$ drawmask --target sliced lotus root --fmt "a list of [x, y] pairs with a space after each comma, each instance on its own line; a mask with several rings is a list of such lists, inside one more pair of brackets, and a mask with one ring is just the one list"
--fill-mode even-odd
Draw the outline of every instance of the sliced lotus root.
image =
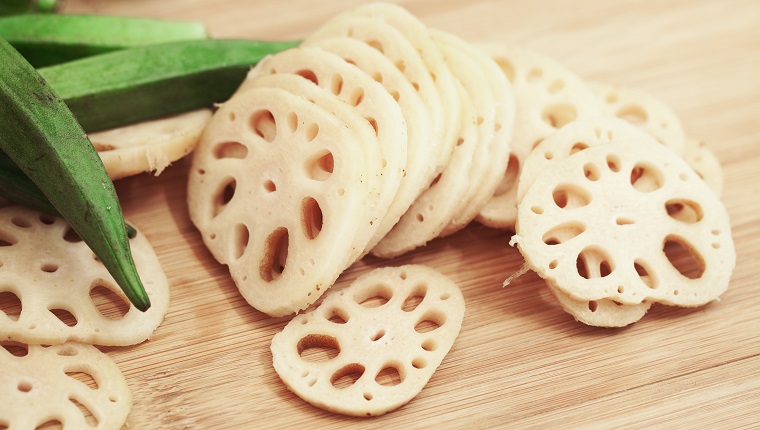
[[604, 114], [621, 118], [643, 129], [654, 136], [659, 142], [670, 148], [679, 155], [683, 155], [685, 151], [685, 134], [679, 118], [664, 102], [647, 93], [636, 89], [596, 82], [588, 82], [589, 87], [594, 91], [601, 103], [602, 110]]
[[723, 174], [722, 167], [719, 160], [713, 151], [703, 142], [691, 138], [687, 138], [687, 149], [684, 158], [687, 162], [710, 187], [717, 196], [721, 197], [723, 189]]
[[643, 142], [647, 145], [657, 142], [653, 136], [621, 119], [610, 117], [596, 117], [573, 121], [564, 126], [553, 134], [544, 139], [525, 160], [520, 175], [517, 190], [517, 202], [521, 201], [526, 191], [537, 177], [552, 169], [554, 165], [561, 162], [576, 153], [585, 149], [599, 144], [622, 141], [632, 143]]
[[639, 304], [631, 305], [627, 305], [608, 299], [594, 300], [590, 301], [576, 300], [561, 290], [553, 286], [547, 281], [547, 286], [565, 311], [571, 315], [578, 321], [587, 325], [598, 327], [607, 327], [611, 328], [624, 327], [640, 320], [648, 311], [651, 306], [650, 302], [643, 302]]
[[451, 34], [442, 31], [430, 30], [434, 40], [441, 46], [452, 74], [464, 84], [475, 105], [479, 144], [473, 157], [468, 178], [468, 189], [463, 195], [462, 203], [440, 235], [444, 236], [454, 233], [469, 224], [477, 215], [494, 193], [506, 170], [510, 151], [510, 143], [514, 129], [515, 103], [511, 85], [505, 75], [494, 61], [480, 50]]
[[[331, 93], [317, 86], [312, 82], [298, 75], [292, 74], [277, 74], [260, 76], [255, 79], [248, 81], [248, 85], [255, 87], [281, 88], [305, 98], [332, 113], [344, 124], [350, 125], [350, 131], [360, 136], [355, 140], [357, 144], [369, 143], [368, 151], [373, 153], [372, 159], [375, 165], [373, 174], [368, 169], [368, 176], [379, 179], [384, 178], [383, 171], [387, 170], [388, 164], [383, 165], [378, 162], [384, 158], [372, 125], [345, 103], [339, 100]], [[371, 189], [370, 212], [370, 218], [357, 233], [352, 247], [353, 251], [347, 265], [353, 264], [361, 255], [380, 224], [379, 219], [384, 215], [396, 189], [384, 187], [382, 181], [378, 181], [381, 189]], [[399, 176], [396, 181], [392, 181], [398, 186]], [[400, 145], [404, 142], [396, 142]]]
[[[370, 203], [373, 214], [369, 227], [360, 230], [371, 238], [386, 214], [398, 190], [406, 168], [408, 138], [406, 124], [399, 105], [385, 88], [362, 70], [331, 53], [320, 49], [306, 47], [288, 50], [267, 58], [252, 69], [239, 91], [243, 91], [250, 86], [261, 85], [256, 83], [257, 79], [270, 74], [298, 74], [324, 89], [326, 94], [336, 100], [342, 101], [345, 109], [354, 111], [353, 116], [357, 118], [343, 121], [351, 127], [357, 124], [374, 132], [372, 150], [378, 153], [378, 157], [371, 157], [370, 161], [375, 164], [376, 173], [367, 175], [374, 196]], [[321, 102], [317, 103], [323, 105], [329, 97], [320, 97]], [[308, 98], [317, 96], [300, 94]], [[344, 117], [352, 114], [344, 113]], [[328, 110], [335, 111], [331, 106]]]
[[495, 228], [510, 229], [514, 228], [517, 201], [516, 197], [518, 178], [523, 163], [535, 146], [542, 140], [573, 120], [600, 115], [600, 107], [595, 95], [577, 75], [559, 63], [539, 53], [521, 48], [505, 46], [483, 46], [484, 51], [494, 59], [512, 84], [517, 107], [514, 134], [511, 143], [511, 155], [502, 179], [493, 196], [481, 211], [477, 219], [480, 223]]
[[145, 313], [132, 306], [107, 270], [90, 249], [63, 219], [44, 214], [19, 206], [10, 206], [0, 210], [0, 334], [0, 339], [36, 344], [60, 344], [69, 341], [112, 346], [132, 345], [147, 340], [163, 320], [169, 306], [169, 285], [156, 254], [144, 234], [140, 233], [129, 241], [135, 264], [152, 305]]
[[337, 278], [355, 253], [353, 246], [358, 233], [370, 219], [369, 207], [370, 195], [366, 179], [370, 144], [355, 141], [360, 138], [328, 111], [301, 97], [279, 88], [253, 88], [232, 97], [216, 112], [194, 152], [188, 187], [188, 203], [191, 219], [201, 233], [205, 244], [218, 261], [228, 265], [233, 279], [244, 298], [255, 308], [272, 316], [292, 314], [314, 302]]
[[[449, 159], [456, 140], [456, 119], [459, 113], [458, 101], [454, 82], [439, 51], [426, 32], [417, 25], [404, 29], [397, 27], [382, 19], [358, 15], [353, 10], [336, 16], [314, 32], [303, 43], [312, 44], [324, 39], [338, 37], [348, 37], [361, 41], [379, 51], [401, 71], [415, 89], [430, 113], [432, 130], [431, 139], [427, 142], [429, 158], [434, 166], [433, 177], [442, 171]], [[419, 53], [424, 52], [425, 56]]]
[[463, 203], [465, 193], [469, 185], [469, 174], [473, 155], [479, 145], [477, 116], [468, 95], [463, 86], [459, 84], [462, 113], [460, 117], [461, 124], [459, 141], [447, 166], [428, 189], [423, 192], [393, 228], [371, 251], [373, 255], [383, 258], [392, 258], [424, 245], [431, 240], [437, 237]]
[[192, 152], [211, 116], [211, 109], [202, 109], [181, 114], [88, 134], [89, 138], [98, 152], [111, 179], [118, 179], [144, 172], [153, 172], [158, 175], [173, 162]]
[[32, 429], [53, 427], [67, 429], [121, 429], [132, 407], [132, 394], [120, 370], [110, 358], [93, 346], [79, 343], [69, 343], [53, 346], [26, 345], [0, 341], [0, 381], [3, 400], [0, 404], [0, 429]]
[[389, 412], [407, 403], [421, 391], [452, 346], [461, 328], [465, 307], [464, 299], [457, 285], [444, 275], [426, 266], [408, 265], [377, 269], [360, 276], [347, 288], [331, 293], [317, 309], [297, 316], [279, 333], [274, 336], [271, 346], [274, 368], [291, 391], [314, 406], [333, 412], [356, 416], [375, 416]]
[[692, 169], [675, 153], [662, 145], [642, 142], [633, 145], [628, 142], [614, 142], [588, 148], [555, 165], [552, 170], [536, 178], [526, 193], [518, 209], [517, 235], [513, 238], [529, 266], [542, 277], [573, 298], [580, 301], [610, 299], [630, 306], [644, 301], [683, 306], [699, 306], [717, 298], [726, 290], [736, 259], [728, 215], [724, 206]]
[[430, 115], [414, 87], [399, 69], [379, 51], [367, 44], [347, 37], [314, 40], [313, 46], [329, 51], [358, 67], [385, 87], [398, 103], [407, 126], [408, 143], [405, 174], [394, 198], [372, 239], [368, 244], [365, 253], [374, 247], [392, 228], [415, 200], [430, 184], [434, 180], [436, 164], [430, 162], [430, 142], [432, 134]]

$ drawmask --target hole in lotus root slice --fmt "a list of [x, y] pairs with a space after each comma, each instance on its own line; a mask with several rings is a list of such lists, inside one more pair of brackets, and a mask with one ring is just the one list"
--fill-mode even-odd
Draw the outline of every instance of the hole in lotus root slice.
[[265, 250], [260, 263], [259, 270], [261, 278], [267, 282], [271, 282], [279, 278], [285, 270], [288, 255], [289, 241], [289, 234], [287, 228], [281, 227], [273, 231], [267, 238], [265, 244]]
[[385, 364], [381, 370], [377, 374], [375, 378], [375, 382], [383, 386], [396, 386], [401, 384], [405, 378], [405, 372], [403, 366], [395, 362], [390, 362]]
[[29, 228], [33, 227], [31, 222], [28, 218], [21, 216], [15, 216], [11, 218], [11, 223], [18, 227], [23, 228]]
[[569, 221], [552, 228], [543, 235], [542, 239], [545, 244], [550, 245], [556, 245], [564, 243], [580, 235], [586, 231], [586, 225], [578, 221]]
[[428, 311], [419, 319], [414, 328], [416, 332], [421, 333], [428, 333], [438, 329], [444, 325], [446, 321], [446, 316], [444, 313], [437, 311]]
[[314, 71], [306, 69], [302, 69], [294, 73], [312, 82], [316, 85], [319, 85], [319, 81], [317, 75]]
[[71, 243], [75, 243], [82, 242], [81, 238], [72, 227], [68, 226], [65, 230], [63, 235], [63, 239], [67, 242]]
[[83, 402], [79, 400], [74, 396], [70, 396], [68, 400], [79, 410], [82, 415], [84, 421], [89, 427], [94, 428], [98, 427], [99, 422], [97, 418], [93, 413]]
[[334, 373], [331, 378], [331, 382], [334, 387], [340, 389], [345, 389], [354, 385], [363, 375], [365, 371], [365, 367], [359, 363], [352, 363], [343, 367]]
[[296, 347], [299, 355], [303, 360], [313, 362], [325, 362], [335, 359], [341, 352], [340, 344], [336, 338], [332, 336], [321, 334], [309, 334], [299, 340]]
[[556, 186], [552, 193], [552, 196], [555, 203], [559, 208], [567, 210], [581, 208], [591, 203], [592, 197], [588, 191], [577, 185], [571, 184], [563, 184]]
[[324, 149], [307, 158], [305, 168], [309, 178], [319, 181], [325, 181], [329, 179], [334, 171], [335, 167], [335, 161], [332, 153], [328, 149]]
[[402, 310], [405, 312], [411, 312], [415, 310], [421, 304], [425, 297], [427, 293], [427, 285], [423, 284], [418, 284], [412, 289], [410, 293], [404, 301], [402, 305]]
[[581, 142], [576, 142], [571, 148], [569, 154], [571, 155], [584, 150], [588, 148], [589, 146], [588, 144]]
[[99, 389], [99, 384], [94, 375], [90, 372], [88, 372], [85, 366], [76, 365], [74, 366], [68, 366], [64, 371], [65, 375], [84, 385], [91, 390], [95, 390]]
[[234, 227], [230, 244], [232, 248], [231, 251], [232, 257], [237, 260], [241, 258], [244, 254], [248, 246], [250, 237], [250, 233], [248, 228], [246, 224], [241, 223], [237, 223]]
[[592, 163], [586, 163], [583, 168], [584, 170], [584, 175], [588, 180], [593, 181], [598, 181], [600, 178], [600, 172], [596, 164]]
[[619, 172], [621, 170], [622, 164], [620, 157], [615, 154], [609, 154], [606, 159], [607, 161], [607, 166], [609, 170], [615, 173]]
[[332, 307], [325, 310], [324, 317], [329, 321], [336, 324], [344, 324], [348, 322], [350, 318], [349, 313], [342, 308], [338, 307]]
[[541, 117], [544, 122], [554, 128], [560, 128], [563, 126], [576, 119], [578, 115], [576, 108], [572, 105], [568, 104], [555, 104], [549, 106], [543, 110]]
[[94, 305], [103, 316], [112, 320], [121, 320], [126, 315], [130, 308], [129, 302], [120, 294], [116, 293], [116, 287], [103, 280], [95, 280], [91, 286], [89, 293], [90, 298]]
[[49, 214], [41, 213], [40, 213], [38, 217], [40, 222], [45, 225], [50, 225], [54, 224], [57, 219], [57, 217]]
[[364, 89], [360, 87], [356, 87], [350, 95], [349, 99], [347, 101], [348, 104], [355, 107], [359, 106], [363, 102], [365, 95]]
[[50, 312], [63, 323], [69, 327], [73, 327], [77, 325], [78, 321], [74, 314], [68, 310], [64, 309], [56, 308], [50, 308]]
[[648, 264], [640, 259], [634, 260], [634, 268], [636, 272], [644, 284], [648, 287], [654, 289], [658, 286], [656, 279], [650, 273], [652, 272], [647, 268]]
[[664, 183], [664, 175], [658, 168], [650, 164], [642, 162], [638, 162], [632, 169], [630, 175], [630, 183], [637, 191], [645, 193], [655, 191], [661, 188]]
[[640, 126], [644, 124], [648, 121], [648, 116], [646, 110], [640, 106], [636, 105], [627, 105], [622, 107], [617, 111], [616, 116], [631, 123], [635, 125]]
[[250, 118], [250, 127], [253, 132], [268, 142], [273, 142], [277, 136], [277, 129], [275, 119], [271, 111], [267, 110], [260, 110], [253, 113]]
[[578, 273], [581, 277], [586, 279], [603, 278], [609, 276], [615, 270], [614, 263], [608, 253], [599, 246], [588, 246], [579, 253], [576, 259], [576, 265]]
[[313, 240], [317, 238], [322, 230], [323, 222], [323, 214], [318, 202], [313, 197], [308, 197], [303, 199], [301, 207], [301, 218], [303, 230], [305, 235], [309, 240]]
[[213, 197], [212, 204], [212, 217], [218, 216], [227, 206], [232, 200], [235, 194], [237, 185], [236, 179], [232, 177], [227, 177], [220, 185], [217, 189]]
[[214, 149], [213, 154], [216, 159], [225, 159], [229, 158], [236, 159], [243, 159], [247, 157], [248, 153], [248, 148], [244, 145], [238, 142], [223, 142], [216, 145]]
[[10, 291], [2, 291], [0, 294], [0, 313], [4, 313], [8, 318], [14, 321], [18, 320], [22, 311], [22, 303], [19, 297], [14, 293]]
[[0, 354], [2, 351], [15, 357], [23, 357], [27, 356], [29, 352], [27, 345], [19, 342], [11, 341], [0, 341]]
[[705, 270], [705, 262], [702, 256], [691, 243], [681, 237], [671, 235], [666, 237], [663, 243], [663, 252], [667, 259], [676, 270], [683, 276], [690, 279], [696, 279], [701, 278]]
[[340, 95], [343, 91], [344, 81], [343, 77], [340, 74], [336, 73], [332, 76], [330, 88], [331, 92], [336, 95]]
[[388, 303], [393, 296], [393, 290], [386, 284], [378, 283], [369, 288], [365, 288], [354, 293], [354, 299], [356, 303], [364, 307], [370, 308], [374, 308], [382, 306]]
[[516, 154], [512, 153], [511, 152], [505, 174], [501, 180], [494, 193], [494, 196], [501, 196], [509, 192], [512, 187], [516, 184], [520, 170], [520, 162]]
[[692, 224], [701, 221], [704, 215], [702, 208], [697, 202], [685, 199], [670, 199], [665, 204], [665, 208], [668, 215], [674, 219], [682, 222]]

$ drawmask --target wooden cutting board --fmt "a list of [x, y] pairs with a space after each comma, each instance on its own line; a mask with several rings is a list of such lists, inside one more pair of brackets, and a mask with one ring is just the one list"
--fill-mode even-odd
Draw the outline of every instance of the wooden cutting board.
[[[760, 187], [760, 1], [658, 0], [500, 1], [410, 0], [400, 2], [428, 25], [452, 32], [469, 41], [517, 44], [546, 53], [586, 78], [627, 85], [649, 92], [667, 102], [681, 118], [688, 135], [705, 141], [717, 154], [725, 169], [724, 201], [731, 216], [738, 261], [729, 289], [718, 302], [694, 310], [655, 306], [641, 321], [625, 329], [601, 329], [584, 326], [562, 311], [537, 275], [526, 274], [504, 289], [501, 282], [520, 267], [523, 258], [507, 244], [510, 234], [476, 225], [392, 262], [368, 257], [353, 266], [338, 280], [341, 286], [373, 267], [417, 263], [433, 266], [456, 281], [462, 288], [468, 307], [460, 337], [423, 392], [401, 409], [376, 419], [357, 419], [331, 414], [308, 405], [286, 389], [273, 370], [269, 348], [271, 338], [288, 320], [269, 318], [245, 304], [224, 268], [214, 261], [189, 220], [185, 204], [188, 160], [176, 163], [158, 177], [146, 175], [118, 181], [117, 187], [127, 218], [150, 238], [172, 285], [172, 302], [167, 317], [150, 341], [128, 348], [103, 348], [118, 363], [134, 393], [134, 406], [127, 424], [133, 429], [309, 428], [480, 428], [635, 427], [710, 428], [760, 425]], [[303, 37], [333, 15], [358, 3], [347, 1], [315, 2], [302, 0], [258, 1], [232, 0], [68, 0], [63, 12], [106, 14], [202, 21], [215, 37], [291, 40]]]

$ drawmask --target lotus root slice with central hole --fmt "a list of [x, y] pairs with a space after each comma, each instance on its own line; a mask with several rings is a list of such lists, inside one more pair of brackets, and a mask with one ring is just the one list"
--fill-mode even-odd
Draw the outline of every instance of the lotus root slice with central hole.
[[514, 229], [517, 209], [517, 190], [520, 172], [527, 157], [539, 142], [566, 124], [578, 119], [601, 115], [601, 108], [594, 94], [580, 77], [556, 61], [540, 53], [522, 48], [497, 45], [485, 45], [481, 47], [498, 64], [511, 83], [514, 92], [516, 108], [515, 128], [511, 144], [511, 155], [501, 181], [490, 200], [482, 209], [477, 218], [480, 223], [493, 228]]
[[3, 383], [3, 400], [0, 404], [0, 427], [11, 429], [35, 429], [47, 425], [59, 424], [60, 428], [91, 429], [117, 429], [122, 428], [132, 407], [132, 394], [120, 370], [110, 358], [93, 346], [79, 343], [68, 343], [52, 346], [28, 345], [6, 341], [0, 343], [0, 379]]
[[246, 301], [257, 309], [272, 316], [282, 316], [297, 312], [317, 300], [334, 282], [355, 255], [354, 245], [358, 232], [370, 219], [369, 205], [370, 191], [363, 176], [367, 171], [370, 144], [356, 144], [358, 136], [330, 112], [301, 97], [279, 88], [254, 88], [236, 94], [215, 113], [194, 154], [188, 185], [188, 203], [191, 219], [201, 233], [205, 244], [218, 261], [228, 266], [233, 279]]
[[647, 301], [688, 307], [702, 305], [717, 298], [726, 290], [736, 259], [728, 215], [724, 206], [704, 182], [677, 154], [660, 144], [639, 142], [635, 145], [625, 142], [614, 142], [588, 148], [555, 165], [554, 169], [535, 179], [519, 205], [517, 231], [513, 240], [531, 268], [573, 299], [583, 301], [610, 299], [626, 305], [634, 305]]
[[431, 268], [417, 265], [375, 269], [362, 275], [346, 288], [332, 291], [316, 309], [297, 316], [279, 333], [274, 336], [271, 347], [274, 368], [287, 387], [304, 400], [322, 409], [352, 416], [377, 416], [394, 410], [407, 403], [421, 391], [452, 346], [461, 328], [465, 305], [460, 289], [447, 277]]
[[18, 206], [10, 206], [0, 209], [0, 257], [2, 276], [0, 283], [0, 331], [5, 339], [37, 344], [61, 344], [69, 340], [100, 345], [115, 346], [133, 345], [148, 339], [163, 320], [169, 305], [169, 284], [154, 250], [144, 234], [138, 231], [137, 236], [129, 240], [134, 262], [152, 306], [144, 313], [132, 306], [109, 272], [65, 220]]

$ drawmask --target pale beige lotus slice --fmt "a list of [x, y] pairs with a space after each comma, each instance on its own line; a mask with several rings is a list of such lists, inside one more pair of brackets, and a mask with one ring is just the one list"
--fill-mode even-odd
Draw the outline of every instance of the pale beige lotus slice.
[[560, 289], [555, 287], [547, 280], [547, 285], [551, 292], [566, 312], [575, 318], [575, 320], [587, 325], [597, 327], [618, 328], [627, 326], [640, 320], [646, 315], [652, 304], [646, 301], [639, 304], [631, 305], [627, 305], [608, 299], [593, 300], [589, 301], [583, 300], [576, 300]]
[[358, 67], [384, 86], [398, 103], [407, 126], [408, 139], [406, 169], [402, 180], [395, 196], [372, 239], [367, 246], [366, 253], [376, 245], [398, 221], [423, 190], [427, 188], [434, 179], [435, 163], [430, 162], [432, 132], [430, 115], [417, 92], [407, 78], [392, 62], [376, 49], [367, 44], [348, 37], [315, 40], [312, 45], [333, 53]]
[[654, 96], [641, 90], [628, 87], [592, 81], [587, 83], [598, 97], [604, 114], [621, 118], [641, 128], [652, 135], [661, 143], [680, 155], [685, 155], [686, 139], [680, 119], [670, 107], [662, 101]]
[[401, 407], [417, 395], [427, 383], [453, 345], [461, 327], [465, 309], [464, 299], [458, 286], [444, 275], [428, 267], [416, 265], [376, 269], [360, 276], [349, 287], [330, 293], [319, 307], [307, 313], [296, 316], [282, 331], [274, 336], [271, 347], [274, 368], [287, 387], [304, 400], [320, 408], [341, 414], [364, 417], [380, 415]]
[[[428, 34], [417, 25], [404, 30], [382, 19], [358, 15], [353, 11], [348, 11], [331, 19], [305, 39], [304, 44], [312, 44], [324, 39], [339, 37], [349, 37], [360, 41], [374, 48], [391, 61], [404, 75], [417, 92], [430, 114], [432, 133], [427, 144], [432, 170], [431, 177], [435, 177], [447, 164], [456, 141], [455, 124], [459, 109], [452, 77], [447, 69], [440, 53]], [[410, 32], [418, 36], [413, 40], [409, 40]], [[418, 49], [431, 53], [423, 57]]]
[[188, 185], [188, 205], [191, 219], [201, 233], [205, 244], [218, 261], [228, 266], [233, 279], [246, 301], [257, 309], [272, 316], [282, 316], [295, 313], [317, 300], [335, 281], [355, 253], [353, 246], [356, 236], [370, 219], [369, 205], [371, 197], [365, 176], [368, 169], [370, 143], [357, 142], [358, 135], [328, 111], [301, 97], [279, 88], [253, 88], [236, 95], [222, 105], [212, 119], [194, 152]]
[[0, 427], [8, 429], [35, 429], [47, 425], [67, 429], [79, 429], [116, 430], [122, 428], [132, 407], [132, 393], [116, 364], [106, 355], [93, 346], [79, 343], [69, 343], [53, 346], [25, 345], [0, 341], [0, 378], [2, 397], [0, 404]]
[[687, 138], [686, 152], [683, 157], [687, 162], [710, 187], [718, 197], [722, 196], [724, 184], [722, 165], [714, 152], [703, 142], [692, 138]]
[[580, 77], [556, 61], [542, 54], [528, 49], [504, 45], [489, 45], [481, 47], [499, 66], [512, 84], [516, 102], [515, 130], [511, 144], [511, 157], [502, 179], [493, 196], [481, 211], [477, 218], [478, 222], [493, 228], [513, 229], [516, 217], [516, 196], [519, 173], [526, 158], [538, 143], [564, 125], [576, 119], [600, 115], [601, 109], [595, 95]]
[[[627, 142], [613, 142], [588, 148], [569, 157], [535, 179], [523, 198], [518, 209], [517, 232], [513, 239], [530, 268], [574, 299], [584, 301], [607, 299], [633, 306], [646, 301], [689, 307], [702, 305], [718, 298], [727, 288], [736, 259], [729, 218], [724, 206], [699, 176], [673, 151], [657, 143], [642, 142], [632, 145]], [[599, 267], [583, 267], [583, 255], [589, 253], [596, 256], [593, 260]]]
[[211, 109], [201, 109], [180, 114], [88, 134], [89, 138], [98, 152], [110, 177], [114, 180], [146, 172], [152, 172], [157, 176], [172, 163], [191, 153], [211, 116]]
[[140, 232], [129, 241], [134, 261], [152, 306], [144, 313], [132, 306], [107, 270], [90, 249], [73, 231], [63, 219], [44, 214], [19, 206], [10, 206], [0, 210], [0, 302], [4, 311], [0, 310], [0, 339], [36, 344], [60, 344], [70, 341], [101, 345], [118, 346], [137, 344], [148, 339], [163, 320], [168, 309], [170, 292], [168, 282], [154, 251], [144, 234]]
[[521, 169], [517, 190], [517, 202], [521, 201], [527, 190], [536, 178], [552, 170], [556, 164], [561, 162], [576, 153], [596, 145], [614, 142], [626, 142], [635, 145], [642, 141], [646, 146], [657, 142], [652, 135], [621, 119], [613, 117], [594, 117], [572, 121], [542, 141], [526, 158]]
[[[468, 187], [462, 204], [439, 236], [447, 236], [463, 228], [473, 220], [494, 193], [506, 170], [510, 152], [510, 145], [514, 128], [516, 106], [511, 85], [505, 75], [494, 61], [479, 49], [452, 34], [438, 30], [430, 30], [436, 42], [450, 48], [444, 52], [449, 66], [455, 76], [462, 80], [472, 97], [476, 107], [479, 139], [479, 144], [473, 158], [467, 180]], [[476, 77], [472, 73], [469, 80], [463, 70], [474, 67], [480, 70]]]
[[459, 86], [462, 113], [460, 117], [460, 136], [449, 163], [427, 190], [422, 193], [386, 236], [371, 250], [371, 254], [383, 258], [391, 258], [401, 255], [425, 244], [437, 237], [450, 221], [456, 212], [463, 204], [469, 183], [468, 175], [474, 154], [480, 143], [478, 132], [477, 116], [468, 95], [463, 86]]
[[[375, 166], [374, 173], [369, 167], [365, 175], [380, 179], [384, 177], [383, 172], [389, 165], [380, 163], [383, 158], [378, 141], [378, 137], [374, 133], [372, 126], [350, 106], [335, 97], [335, 95], [317, 86], [312, 82], [298, 75], [292, 74], [279, 73], [259, 77], [249, 82], [255, 87], [280, 88], [303, 97], [334, 114], [341, 122], [350, 126], [350, 131], [358, 136], [354, 140], [357, 144], [368, 143], [367, 151], [373, 153], [371, 158]], [[385, 212], [397, 188], [385, 188], [381, 180], [379, 185], [380, 189], [372, 188], [368, 209], [369, 218], [363, 222], [363, 226], [357, 233], [352, 246], [353, 252], [346, 266], [353, 264], [362, 254], [369, 241], [376, 231]]]
[[358, 236], [356, 257], [360, 256], [384, 219], [397, 193], [406, 169], [408, 137], [406, 123], [398, 104], [386, 89], [363, 71], [335, 54], [316, 48], [303, 47], [282, 52], [263, 60], [250, 72], [238, 91], [242, 92], [251, 87], [273, 85], [273, 80], [263, 84], [259, 81], [268, 75], [298, 75], [318, 86], [322, 91], [311, 91], [302, 84], [297, 86], [292, 79], [290, 85], [280, 80], [278, 86], [315, 102], [335, 114], [350, 128], [371, 135], [360, 138], [357, 142], [371, 142], [370, 150], [378, 155], [369, 158], [369, 170], [366, 175], [373, 196], [370, 202], [371, 218]]

